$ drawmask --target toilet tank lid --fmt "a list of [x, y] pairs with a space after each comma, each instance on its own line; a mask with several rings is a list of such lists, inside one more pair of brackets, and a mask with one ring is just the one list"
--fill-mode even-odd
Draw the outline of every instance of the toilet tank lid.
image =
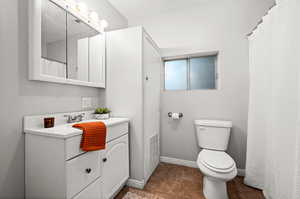
[[218, 127], [222, 127], [231, 128], [232, 126], [232, 122], [230, 121], [214, 120], [195, 120], [195, 125], [198, 126], [203, 126]]

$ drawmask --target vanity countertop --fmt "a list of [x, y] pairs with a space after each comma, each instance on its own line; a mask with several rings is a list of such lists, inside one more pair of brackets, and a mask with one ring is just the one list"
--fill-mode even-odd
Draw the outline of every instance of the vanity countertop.
[[[27, 128], [25, 124], [24, 132], [28, 134], [32, 134], [44, 136], [59, 138], [63, 138], [64, 139], [78, 135], [80, 135], [84, 132], [82, 130], [75, 128], [71, 127], [76, 123], [69, 123], [67, 124], [60, 124], [52, 128], [43, 128], [39, 126], [34, 126], [28, 127]], [[98, 121], [104, 122], [107, 127], [108, 127], [122, 123], [129, 122], [129, 118], [109, 118], [111, 119], [103, 120], [96, 120], [92, 119], [86, 120], [79, 122], [75, 122], [77, 123], [96, 122], [100, 122]]]

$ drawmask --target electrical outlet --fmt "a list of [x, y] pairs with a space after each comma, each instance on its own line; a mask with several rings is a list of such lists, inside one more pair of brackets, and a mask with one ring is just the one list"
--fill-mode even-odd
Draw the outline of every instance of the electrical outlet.
[[92, 98], [90, 97], [82, 97], [82, 109], [87, 109], [92, 108]]

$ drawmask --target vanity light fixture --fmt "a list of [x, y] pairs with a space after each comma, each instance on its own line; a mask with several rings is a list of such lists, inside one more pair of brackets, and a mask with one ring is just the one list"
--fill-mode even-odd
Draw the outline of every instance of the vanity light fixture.
[[97, 12], [93, 11], [90, 11], [87, 5], [83, 2], [76, 3], [78, 2], [74, 0], [52, 0], [54, 1], [61, 5], [63, 5], [68, 10], [70, 10], [76, 14], [84, 18], [86, 22], [94, 26], [95, 27], [97, 27], [103, 31], [104, 31], [104, 29], [108, 27], [109, 24], [108, 23], [105, 19], [99, 20], [99, 16]]
[[67, 7], [71, 8], [71, 9], [75, 10], [76, 6], [76, 2], [73, 0], [64, 0], [65, 3]]
[[99, 19], [99, 16], [97, 12], [93, 11], [91, 13], [90, 11], [89, 17], [91, 20], [97, 23], [98, 23]]
[[107, 28], [109, 24], [108, 23], [105, 19], [102, 19], [100, 22], [100, 24], [103, 29]]
[[88, 14], [88, 8], [86, 4], [82, 2], [79, 2], [76, 7], [77, 9], [82, 15], [87, 16]]

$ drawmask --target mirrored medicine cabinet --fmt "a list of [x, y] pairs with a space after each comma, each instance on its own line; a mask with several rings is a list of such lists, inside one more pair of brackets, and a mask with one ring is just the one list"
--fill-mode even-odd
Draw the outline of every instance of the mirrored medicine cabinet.
[[29, 65], [30, 79], [35, 80], [86, 86], [94, 87], [105, 88], [105, 35], [101, 28], [82, 17], [73, 10], [61, 3], [63, 0], [30, 0], [29, 11]]

